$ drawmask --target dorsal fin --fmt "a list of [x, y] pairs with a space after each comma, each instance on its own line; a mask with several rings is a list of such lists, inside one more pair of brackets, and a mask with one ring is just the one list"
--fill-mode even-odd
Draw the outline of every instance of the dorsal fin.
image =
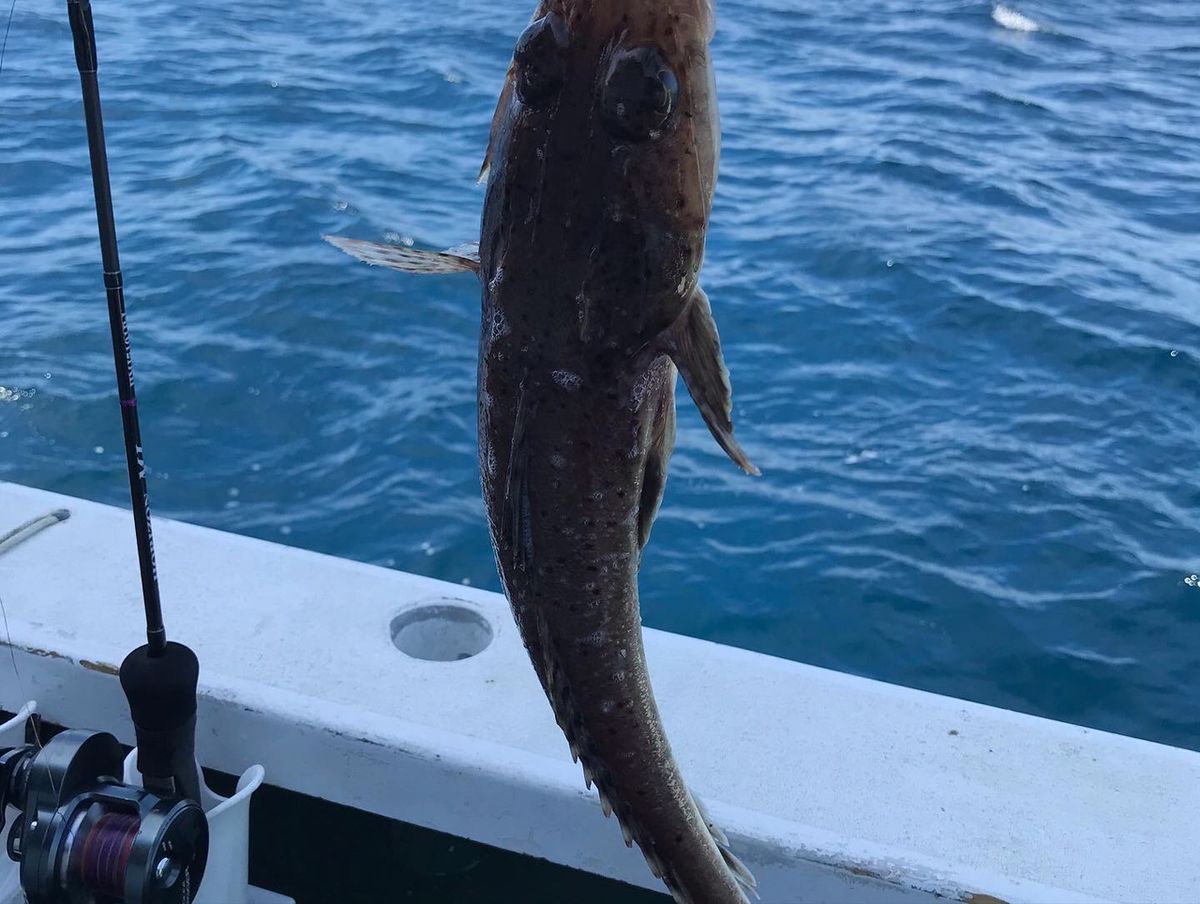
[[728, 838], [722, 829], [713, 821], [701, 799], [692, 792], [692, 798], [702, 819], [716, 843], [724, 861], [738, 883], [742, 888], [758, 897], [757, 888], [757, 881], [751, 872], [733, 852]]

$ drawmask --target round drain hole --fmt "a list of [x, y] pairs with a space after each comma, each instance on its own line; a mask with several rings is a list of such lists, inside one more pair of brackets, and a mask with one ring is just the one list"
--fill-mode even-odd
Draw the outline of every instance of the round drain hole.
[[448, 662], [470, 658], [485, 650], [493, 640], [494, 632], [489, 622], [475, 610], [451, 601], [419, 605], [392, 618], [390, 629], [393, 642], [397, 648], [410, 657], [424, 660]]

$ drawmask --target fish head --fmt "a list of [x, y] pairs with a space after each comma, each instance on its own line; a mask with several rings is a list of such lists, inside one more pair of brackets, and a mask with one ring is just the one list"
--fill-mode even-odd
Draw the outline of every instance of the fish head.
[[[657, 176], [689, 193], [688, 202], [698, 202], [706, 215], [710, 204], [719, 150], [719, 126], [709, 49], [714, 27], [713, 0], [544, 0], [533, 21], [518, 40], [513, 56], [516, 93], [535, 120], [539, 109], [556, 124], [580, 128], [579, 140], [588, 140], [609, 150], [613, 169], [625, 169], [629, 182], [642, 188], [638, 176]], [[584, 122], [562, 114], [564, 107], [589, 113]]]
[[[509, 240], [520, 241], [518, 224], [532, 220], [562, 227], [538, 231], [541, 254], [553, 253], [563, 279], [573, 279], [579, 292], [631, 296], [643, 308], [632, 328], [636, 332], [659, 329], [675, 315], [647, 313], [665, 295], [688, 297], [694, 287], [702, 258], [719, 154], [719, 125], [709, 48], [714, 22], [712, 0], [544, 0], [516, 44], [509, 80], [493, 128], [491, 156], [495, 173], [488, 179], [505, 209], [505, 233]], [[581, 248], [591, 252], [584, 268], [570, 266]]]

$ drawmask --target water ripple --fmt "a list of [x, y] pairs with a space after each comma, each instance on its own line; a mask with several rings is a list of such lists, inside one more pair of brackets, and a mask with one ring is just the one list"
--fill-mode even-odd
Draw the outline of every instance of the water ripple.
[[[819, 664], [1193, 747], [1200, 694], [1200, 595], [1186, 579], [1200, 571], [1200, 153], [1199, 16], [1185, 3], [965, 3], [883, 0], [862, 8], [724, 0], [715, 51], [723, 112], [724, 156], [705, 273], [733, 378], [739, 435], [767, 476], [752, 482], [726, 462], [685, 396], [670, 486], [642, 576], [647, 623]], [[116, 202], [155, 507], [164, 514], [479, 586], [497, 586], [476, 478], [474, 406], [478, 289], [468, 277], [426, 282], [357, 266], [319, 242], [321, 233], [408, 237], [422, 246], [452, 246], [476, 231], [482, 194], [474, 185], [497, 89], [528, 8], [447, 0], [433, 24], [422, 7], [378, 9], [323, 0], [252, 4], [218, 0], [203, 6], [106, 5], [96, 18]], [[121, 504], [122, 466], [84, 137], [67, 26], [60, 14], [18, 3], [0, 96], [0, 477]]]

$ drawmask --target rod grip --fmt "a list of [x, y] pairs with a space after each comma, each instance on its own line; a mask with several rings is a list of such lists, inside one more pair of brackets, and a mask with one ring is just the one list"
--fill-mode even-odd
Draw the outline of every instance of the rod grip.
[[74, 40], [75, 56], [80, 74], [93, 74], [97, 72], [98, 65], [90, 0], [67, 0], [68, 14]]
[[178, 795], [200, 801], [200, 782], [194, 755], [199, 663], [191, 648], [175, 642], [168, 642], [160, 655], [154, 655], [148, 644], [138, 647], [127, 656], [120, 667], [120, 680], [129, 704], [138, 746], [138, 769], [148, 786], [156, 789], [170, 787]]

